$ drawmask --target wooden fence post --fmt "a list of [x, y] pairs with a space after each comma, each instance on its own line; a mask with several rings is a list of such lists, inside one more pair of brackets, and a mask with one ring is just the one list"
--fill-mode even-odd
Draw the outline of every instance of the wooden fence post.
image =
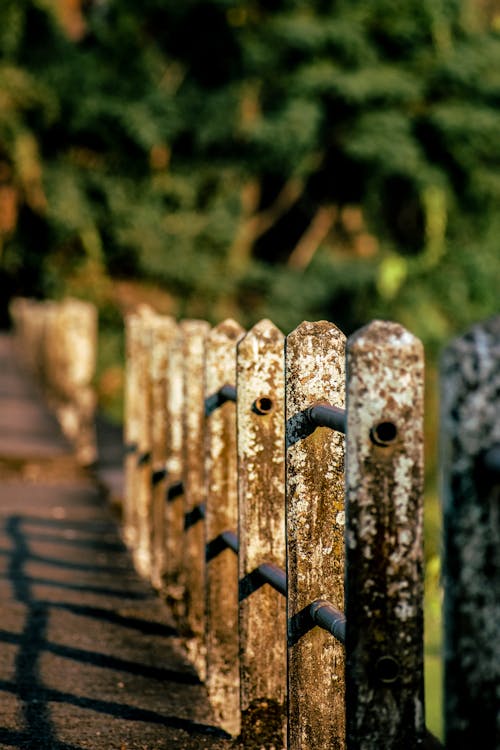
[[423, 535], [422, 522], [423, 472], [423, 350], [420, 342], [403, 328], [395, 323], [375, 321], [355, 333], [348, 341], [347, 401], [346, 556], [346, 668], [347, 738], [349, 750], [415, 750], [422, 745], [424, 733], [423, 676]]
[[97, 349], [97, 308], [93, 304], [69, 297], [59, 302], [39, 302], [17, 297], [10, 305], [10, 311], [16, 330], [20, 353], [25, 363], [43, 388], [48, 404], [55, 414], [62, 432], [74, 448], [77, 460], [84, 466], [91, 466], [97, 458], [95, 427], [96, 396], [93, 381], [95, 372]]
[[125, 542], [130, 549], [134, 546], [136, 538], [135, 514], [136, 476], [138, 449], [139, 414], [139, 405], [137, 397], [137, 388], [138, 374], [136, 353], [139, 345], [139, 316], [136, 311], [125, 316], [125, 372], [124, 395], [124, 426], [125, 460], [124, 471], [125, 475], [122, 514], [123, 533]]
[[150, 404], [149, 354], [151, 338], [151, 321], [154, 316], [152, 309], [144, 305], [127, 317], [127, 339], [126, 343], [127, 357], [125, 437], [127, 447], [126, 470], [126, 486], [124, 510], [124, 537], [132, 552], [138, 571], [143, 575], [149, 575], [149, 537], [148, 532], [151, 496], [151, 449]]
[[181, 482], [183, 465], [183, 436], [182, 427], [183, 399], [183, 359], [181, 330], [176, 324], [175, 333], [170, 342], [167, 363], [166, 381], [167, 421], [167, 439], [168, 453], [166, 466], [168, 474], [165, 508], [165, 547], [164, 590], [166, 597], [178, 616], [181, 615], [183, 592], [182, 568], [184, 541], [184, 489]]
[[285, 571], [284, 413], [284, 336], [269, 320], [257, 324], [238, 344], [237, 371], [237, 410], [238, 444], [240, 647], [241, 705], [241, 740], [245, 749], [284, 748], [286, 740], [286, 600], [284, 595], [265, 584], [258, 572], [259, 565], [271, 563]]
[[500, 316], [471, 328], [467, 334], [451, 343], [444, 353], [441, 370], [443, 493], [444, 527], [445, 653], [445, 736], [447, 750], [456, 750], [478, 746], [483, 750], [497, 750], [500, 746]]
[[37, 379], [39, 383], [43, 383], [43, 351], [46, 321], [48, 307], [54, 303], [38, 302], [31, 299], [21, 297], [13, 299], [10, 304], [9, 309], [15, 330], [18, 353], [24, 365]]
[[150, 361], [151, 371], [151, 410], [152, 477], [151, 537], [151, 581], [153, 586], [161, 591], [164, 583], [165, 561], [165, 525], [167, 484], [170, 479], [168, 475], [168, 463], [170, 452], [170, 426], [167, 400], [168, 364], [172, 342], [177, 334], [177, 325], [173, 317], [158, 315], [154, 320], [152, 330], [151, 357]]
[[345, 746], [344, 667], [344, 647], [328, 633], [312, 624], [309, 614], [309, 604], [318, 599], [328, 599], [338, 610], [343, 610], [344, 568], [344, 436], [326, 427], [314, 428], [307, 415], [307, 409], [315, 403], [324, 402], [336, 407], [343, 407], [345, 386], [345, 336], [333, 324], [322, 321], [317, 323], [304, 322], [286, 338], [286, 485], [287, 499], [288, 657], [289, 747], [293, 750], [342, 750]]
[[68, 297], [55, 306], [45, 354], [45, 364], [53, 399], [53, 407], [63, 433], [75, 447], [77, 459], [82, 465], [90, 465], [96, 460], [97, 454], [96, 448], [95, 419], [96, 397], [92, 382], [95, 373], [97, 349], [97, 308], [93, 304]]
[[[227, 402], [214, 410], [207, 419], [206, 434], [206, 463], [207, 497], [206, 517], [207, 549], [206, 558], [207, 580], [206, 618], [207, 626], [207, 686], [211, 703], [220, 725], [232, 735], [237, 735], [240, 728], [239, 709], [238, 608], [238, 560], [233, 551], [225, 546], [222, 534], [227, 531], [237, 532], [237, 468], [235, 407], [233, 403]], [[243, 329], [234, 321], [226, 320], [213, 329], [207, 339], [206, 373], [205, 378], [207, 398], [213, 396], [224, 385], [234, 386], [236, 381], [236, 344], [243, 334]]]
[[183, 477], [185, 506], [185, 530], [184, 557], [186, 613], [185, 617], [189, 638], [187, 642], [188, 652], [202, 680], [206, 680], [205, 613], [205, 548], [206, 542], [204, 516], [206, 504], [206, 495], [204, 465], [205, 399], [204, 373], [206, 340], [210, 327], [207, 322], [198, 320], [183, 320], [180, 324], [183, 337], [184, 382], [183, 439], [184, 461]]

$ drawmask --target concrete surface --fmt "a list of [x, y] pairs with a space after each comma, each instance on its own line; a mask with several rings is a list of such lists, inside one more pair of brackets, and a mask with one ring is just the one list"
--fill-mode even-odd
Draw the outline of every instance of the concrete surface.
[[[149, 585], [137, 576], [119, 534], [114, 507], [93, 474], [78, 467], [67, 444], [29, 378], [16, 366], [9, 336], [0, 337], [0, 750], [12, 748], [35, 750], [192, 750], [196, 749], [225, 750], [234, 744], [214, 723], [205, 688], [188, 661], [171, 614]], [[99, 478], [110, 478], [112, 493], [119, 493], [121, 478], [120, 432], [102, 422], [99, 426], [100, 453]]]

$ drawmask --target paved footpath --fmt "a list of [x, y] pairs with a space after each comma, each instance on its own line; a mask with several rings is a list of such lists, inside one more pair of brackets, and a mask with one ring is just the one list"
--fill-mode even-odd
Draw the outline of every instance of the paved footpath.
[[[135, 574], [128, 554], [121, 541], [113, 510], [95, 479], [76, 465], [71, 452], [33, 385], [15, 365], [10, 337], [0, 334], [0, 749], [19, 748], [34, 750], [192, 750], [197, 749], [228, 750], [233, 744], [214, 724], [203, 685], [188, 662], [170, 613], [148, 585]], [[103, 460], [110, 477], [119, 480], [119, 451], [101, 431]]]

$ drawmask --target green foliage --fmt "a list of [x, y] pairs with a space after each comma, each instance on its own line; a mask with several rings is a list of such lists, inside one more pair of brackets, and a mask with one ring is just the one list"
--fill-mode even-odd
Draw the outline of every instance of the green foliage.
[[[178, 313], [203, 315], [213, 321], [227, 310], [249, 325], [265, 314], [288, 330], [304, 318], [330, 317], [349, 332], [376, 315], [401, 320], [432, 347], [474, 319], [491, 314], [498, 307], [494, 281], [500, 272], [495, 243], [500, 191], [499, 163], [500, 39], [494, 32], [476, 31], [461, 0], [412, 1], [402, 6], [394, 0], [311, 0], [146, 0], [141, 4], [128, 0], [87, 3], [86, 33], [73, 42], [56, 20], [49, 0], [4, 1], [0, 10], [0, 170], [17, 193], [18, 230], [1, 229], [3, 288], [37, 294], [62, 294], [67, 286], [100, 299], [111, 292], [105, 278], [130, 277], [159, 282], [176, 298]], [[312, 229], [322, 210], [330, 208], [331, 222], [314, 241]], [[344, 208], [354, 207], [360, 218], [354, 228], [344, 221]]]

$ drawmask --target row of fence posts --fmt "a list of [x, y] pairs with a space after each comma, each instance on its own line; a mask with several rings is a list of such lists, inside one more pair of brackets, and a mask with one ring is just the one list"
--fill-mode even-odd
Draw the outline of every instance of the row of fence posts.
[[[238, 324], [228, 320], [210, 330], [206, 322], [173, 320], [144, 310], [127, 318], [126, 442], [128, 449], [124, 519], [126, 540], [133, 550], [138, 569], [166, 594], [191, 636], [191, 654], [206, 683], [217, 720], [232, 735], [240, 735], [245, 747], [285, 747], [287, 697], [289, 748], [343, 748], [345, 723], [344, 645], [314, 623], [322, 613], [332, 611], [338, 633], [343, 632], [344, 588], [344, 439], [341, 432], [315, 425], [307, 409], [324, 401], [340, 410], [345, 407], [344, 335], [331, 323], [303, 324], [285, 340], [281, 332], [270, 321], [262, 321], [246, 334]], [[350, 346], [351, 454], [348, 471], [349, 517], [347, 522], [348, 622], [354, 625], [346, 668], [350, 707], [347, 726], [353, 748], [356, 736], [372, 736], [372, 747], [411, 746], [423, 732], [422, 659], [422, 354], [419, 342], [397, 326], [377, 323], [361, 332]]]
[[[331, 322], [304, 323], [286, 337], [269, 321], [261, 321], [247, 333], [231, 319], [213, 328], [201, 320], [175, 321], [144, 306], [126, 317], [126, 476], [122, 526], [138, 570], [170, 601], [186, 638], [191, 657], [206, 685], [218, 722], [247, 748], [307, 750], [406, 750], [434, 744], [425, 731], [423, 688], [423, 354], [420, 342], [398, 324], [375, 321], [348, 338]], [[446, 347], [441, 366], [441, 479], [443, 502], [444, 669], [446, 750], [461, 750], [480, 741], [482, 750], [499, 750], [500, 739], [500, 321], [498, 317], [476, 326]], [[71, 299], [55, 304], [16, 299], [10, 309], [24, 361], [43, 383], [53, 405], [73, 413], [71, 433], [85, 464], [94, 460], [91, 383], [96, 347], [96, 312], [92, 307]]]
[[[211, 329], [205, 321], [171, 319], [143, 308], [126, 317], [126, 488], [123, 512], [125, 536], [139, 569], [172, 604], [188, 638], [191, 657], [206, 683], [217, 721], [247, 748], [402, 750], [439, 745], [426, 733], [423, 686], [423, 413], [424, 360], [421, 342], [396, 323], [375, 321], [348, 338], [331, 322], [304, 323], [286, 337], [267, 319], [246, 332], [230, 319]], [[478, 326], [446, 349], [442, 372], [442, 479], [444, 499], [445, 677], [446, 748], [469, 747], [480, 736], [484, 750], [500, 748], [500, 595], [499, 454], [500, 318]]]
[[15, 330], [18, 353], [24, 365], [32, 374], [43, 389], [44, 396], [55, 415], [65, 436], [74, 447], [77, 460], [84, 466], [92, 465], [96, 459], [95, 415], [96, 407], [96, 396], [94, 384], [98, 334], [98, 315], [95, 305], [78, 299], [66, 298], [60, 301], [39, 300], [17, 297], [10, 304], [10, 316]]

